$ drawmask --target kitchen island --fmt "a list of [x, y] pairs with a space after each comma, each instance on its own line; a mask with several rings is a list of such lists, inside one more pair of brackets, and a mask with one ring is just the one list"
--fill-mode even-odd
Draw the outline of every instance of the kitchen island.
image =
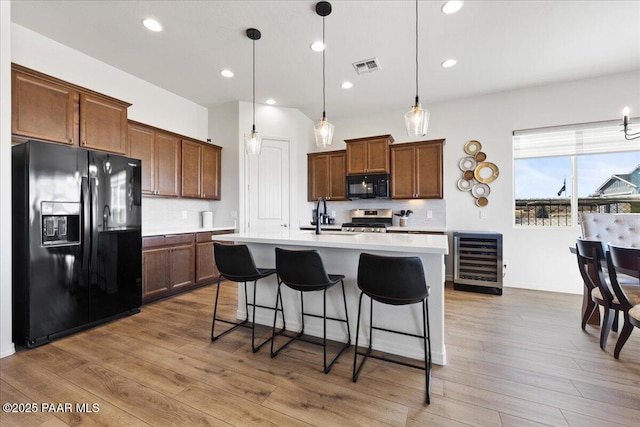
[[[218, 241], [236, 242], [248, 245], [259, 267], [275, 267], [275, 247], [297, 250], [318, 249], [328, 273], [345, 275], [345, 287], [352, 340], [354, 344], [359, 292], [357, 285], [357, 273], [359, 256], [361, 252], [390, 256], [418, 256], [422, 261], [430, 290], [429, 303], [429, 314], [433, 362], [442, 365], [446, 364], [446, 355], [444, 339], [444, 288], [445, 276], [444, 255], [448, 254], [448, 240], [446, 235], [401, 234], [395, 233], [351, 233], [328, 230], [317, 236], [313, 231], [292, 231], [277, 232], [256, 232], [229, 234], [215, 236]], [[421, 332], [421, 308], [419, 304], [398, 307], [374, 304], [374, 325], [416, 334]], [[373, 344], [374, 349], [397, 355], [423, 360], [424, 356], [420, 340], [377, 331], [374, 335]], [[300, 329], [299, 294], [283, 286], [283, 299], [287, 329], [295, 331]], [[258, 303], [273, 306], [275, 302], [277, 283], [275, 276], [259, 281]], [[327, 306], [327, 316], [344, 316], [339, 286], [328, 291]], [[319, 314], [322, 310], [322, 294], [318, 292], [305, 296], [305, 311]], [[329, 321], [327, 325], [327, 338], [343, 341], [347, 338], [343, 324]], [[360, 345], [368, 346], [368, 335], [364, 328], [369, 323], [369, 304], [365, 297], [361, 319]], [[309, 318], [305, 322], [305, 334], [322, 337], [322, 320]], [[259, 324], [271, 325], [273, 321], [273, 311], [257, 309], [255, 322]], [[237, 317], [245, 318], [244, 294], [239, 292]]]

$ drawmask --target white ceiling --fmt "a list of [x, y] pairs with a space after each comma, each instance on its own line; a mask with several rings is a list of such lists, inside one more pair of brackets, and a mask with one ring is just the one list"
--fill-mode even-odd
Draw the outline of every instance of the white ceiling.
[[[322, 37], [322, 18], [315, 14], [315, 1], [38, 1], [14, 0], [11, 7], [12, 21], [206, 107], [233, 100], [251, 101], [251, 67], [252, 41], [245, 36], [246, 28], [255, 27], [262, 31], [262, 39], [256, 42], [256, 102], [262, 103], [271, 96], [282, 106], [298, 108], [312, 119], [320, 118], [322, 110], [322, 55], [310, 50], [309, 45]], [[640, 1], [466, 1], [461, 11], [453, 15], [444, 15], [440, 10], [443, 1], [421, 1], [420, 6], [420, 99], [426, 108], [430, 103], [475, 95], [632, 70], [640, 70]], [[402, 0], [380, 1], [332, 0], [333, 12], [326, 18], [327, 118], [357, 116], [370, 112], [411, 107], [415, 93], [415, 2]], [[372, 74], [356, 75], [352, 62], [377, 57], [382, 69]], [[162, 33], [153, 33], [141, 26], [141, 19], [154, 16], [165, 27]], [[457, 58], [458, 64], [449, 70], [439, 66], [447, 58]], [[218, 72], [225, 67], [235, 71], [235, 78], [225, 80]], [[340, 84], [347, 79], [355, 84], [351, 90], [340, 89]]]

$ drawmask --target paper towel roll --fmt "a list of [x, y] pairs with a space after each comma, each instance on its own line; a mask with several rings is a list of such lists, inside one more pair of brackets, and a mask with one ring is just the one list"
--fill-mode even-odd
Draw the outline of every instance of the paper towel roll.
[[202, 228], [212, 228], [213, 226], [213, 212], [211, 211], [203, 211], [202, 214]]

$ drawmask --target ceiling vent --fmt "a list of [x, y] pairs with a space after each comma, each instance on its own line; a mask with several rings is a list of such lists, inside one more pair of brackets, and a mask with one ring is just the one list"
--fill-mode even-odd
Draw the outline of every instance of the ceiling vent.
[[353, 63], [354, 68], [359, 75], [365, 73], [376, 71], [380, 69], [380, 65], [377, 58], [372, 58], [366, 60], [360, 61]]

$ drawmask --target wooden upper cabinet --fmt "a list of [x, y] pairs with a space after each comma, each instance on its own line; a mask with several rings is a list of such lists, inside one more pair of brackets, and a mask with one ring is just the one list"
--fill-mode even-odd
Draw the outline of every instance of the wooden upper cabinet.
[[182, 182], [181, 195], [184, 197], [199, 198], [201, 194], [201, 189], [202, 177], [201, 173], [202, 151], [202, 146], [198, 143], [185, 140], [182, 140]]
[[346, 150], [317, 153], [308, 154], [308, 201], [314, 201], [321, 197], [335, 201], [342, 200], [346, 200], [346, 181], [345, 177], [346, 173], [345, 169], [346, 165]]
[[391, 134], [371, 137], [345, 140], [346, 146], [346, 161], [347, 175], [353, 175], [369, 173], [390, 173], [389, 152], [389, 146], [394, 140]]
[[129, 157], [135, 158], [141, 160], [141, 189], [143, 194], [155, 194], [156, 187], [155, 180], [155, 154], [154, 131], [149, 128], [130, 123], [128, 126], [129, 150]]
[[141, 181], [141, 189], [143, 194], [175, 197], [179, 197], [181, 147], [179, 138], [171, 134], [157, 130], [155, 128], [134, 122], [129, 122], [128, 127], [129, 150], [128, 156], [142, 160]]
[[128, 104], [95, 95], [80, 93], [80, 145], [86, 148], [116, 153], [125, 155], [127, 152], [127, 112]]
[[391, 198], [398, 199], [443, 199], [443, 148], [445, 139], [395, 145], [391, 147], [391, 174], [390, 178], [391, 188]]
[[214, 200], [220, 200], [221, 176], [221, 147], [206, 144], [202, 146], [202, 183], [201, 187], [202, 193], [202, 198]]
[[168, 133], [156, 131], [154, 139], [156, 156], [155, 160], [156, 186], [156, 195], [175, 197], [180, 196], [181, 156], [181, 143], [180, 138]]
[[79, 138], [78, 131], [79, 111], [78, 107], [79, 99], [79, 92], [67, 86], [16, 70], [15, 65], [12, 74], [12, 134], [21, 136], [57, 142], [77, 146]]
[[213, 200], [220, 200], [221, 157], [221, 147], [209, 144], [186, 140], [182, 140], [182, 196], [185, 197], [206, 199]]
[[16, 64], [12, 64], [12, 134], [23, 137], [32, 138], [121, 154], [126, 154], [128, 150], [127, 109], [130, 104], [74, 85]]

